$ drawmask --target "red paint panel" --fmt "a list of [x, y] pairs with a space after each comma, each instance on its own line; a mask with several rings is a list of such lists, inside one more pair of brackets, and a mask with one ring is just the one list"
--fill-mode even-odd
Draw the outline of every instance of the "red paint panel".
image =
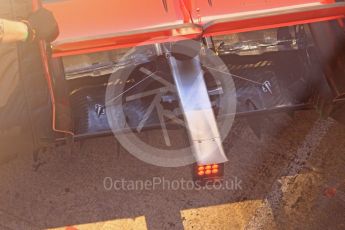
[[[196, 33], [201, 34], [200, 29], [193, 28], [196, 26], [184, 25], [184, 21], [187, 21], [186, 12], [183, 12], [179, 0], [166, 0], [167, 11], [163, 0], [63, 0], [57, 1], [47, 2], [43, 5], [52, 11], [57, 19], [60, 29], [60, 35], [53, 44], [54, 56], [59, 56], [76, 54], [91, 52], [95, 50], [107, 50], [107, 47], [116, 48], [136, 45], [143, 42], [153, 39], [152, 41], [165, 39], [168, 40], [176, 36], [179, 37], [182, 35], [189, 37]], [[180, 26], [187, 28], [183, 31]]]
[[61, 28], [61, 33], [57, 41], [80, 38], [82, 37], [103, 36], [109, 34], [120, 33], [147, 28], [151, 28], [161, 26], [165, 24], [182, 24], [182, 16], [179, 9], [173, 0], [167, 0], [168, 12], [166, 12], [162, 0], [76, 0], [61, 0], [59, 1], [47, 2], [44, 6], [53, 11]]
[[198, 37], [202, 34], [202, 28], [196, 26], [188, 23], [185, 27], [169, 28], [164, 29], [155, 31], [129, 34], [130, 35], [119, 35], [109, 36], [104, 38], [94, 39], [89, 39], [66, 42], [60, 44], [56, 42], [54, 49], [53, 57], [57, 57], [73, 55], [112, 50], [119, 48], [133, 47], [139, 45], [144, 45], [156, 43], [161, 43], [171, 41], [175, 41], [183, 39], [194, 39]]
[[183, 19], [179, 9], [173, 0], [167, 0], [168, 6], [168, 12], [165, 11], [162, 0], [76, 0], [60, 0], [46, 3], [44, 6], [53, 11], [61, 28], [61, 33], [58, 40], [71, 39], [80, 37], [97, 36], [116, 33], [126, 32], [139, 29], [156, 27], [165, 24], [181, 24]]
[[313, 0], [239, 0], [187, 0], [192, 3], [193, 7], [192, 14], [196, 22], [199, 16], [203, 24], [209, 22], [203, 18], [210, 16], [214, 16], [226, 14], [246, 12], [250, 11], [254, 11], [282, 7], [298, 5], [303, 4], [318, 3], [321, 1]]
[[242, 32], [258, 30], [281, 27], [299, 24], [303, 24], [323, 21], [334, 20], [344, 17], [345, 13], [345, 3], [339, 3], [337, 4], [331, 4], [326, 7], [322, 5], [320, 6], [312, 7], [304, 9], [298, 9], [295, 13], [292, 9], [289, 13], [288, 11], [277, 12], [265, 15], [255, 15], [232, 17], [226, 18], [226, 17], [218, 19], [210, 22], [204, 26], [204, 36], [211, 36], [225, 34]]
[[[146, 44], [186, 38], [195, 38], [202, 35], [207, 36], [284, 26], [302, 23], [306, 23], [343, 17], [344, 13], [344, 6], [339, 7], [340, 3], [332, 4], [324, 4], [335, 7], [321, 10], [308, 8], [309, 4], [322, 7], [321, 1], [309, 0], [184, 0], [166, 0], [168, 10], [166, 11], [162, 0], [59, 0], [45, 3], [45, 7], [52, 10], [58, 21], [61, 32], [60, 36], [53, 44], [54, 56], [61, 56], [79, 54], [113, 49], [123, 47], [133, 46], [144, 43]], [[288, 12], [282, 11], [278, 14], [270, 12], [280, 7], [303, 6], [307, 9], [303, 12]], [[253, 18], [239, 17], [235, 20], [227, 19], [237, 15], [256, 12], [261, 10], [270, 10], [263, 14], [258, 14]], [[190, 24], [190, 16], [195, 24]], [[329, 3], [334, 0], [325, 0]]]

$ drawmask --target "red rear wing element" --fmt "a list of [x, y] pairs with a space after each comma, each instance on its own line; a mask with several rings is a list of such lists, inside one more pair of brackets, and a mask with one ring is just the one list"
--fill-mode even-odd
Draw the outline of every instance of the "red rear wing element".
[[102, 0], [60, 0], [46, 2], [44, 6], [53, 11], [58, 21], [61, 33], [58, 39], [52, 44], [55, 57], [60, 56], [73, 55], [133, 46], [140, 44], [147, 44], [186, 39], [191, 39], [200, 37], [263, 29], [342, 18], [345, 14], [345, 3], [327, 3], [333, 1], [297, 0], [241, 0], [237, 1], [221, 0], [128, 0], [124, 1], [116, 0], [112, 1]]

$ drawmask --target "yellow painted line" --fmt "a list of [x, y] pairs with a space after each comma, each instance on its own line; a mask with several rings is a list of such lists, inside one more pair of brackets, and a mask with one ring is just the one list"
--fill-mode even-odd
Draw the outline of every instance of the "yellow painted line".
[[47, 229], [48, 230], [147, 230], [146, 220], [144, 216], [134, 218], [122, 219], [111, 220], [103, 222], [90, 223], [78, 225], [76, 225], [68, 227], [63, 227]]
[[[205, 229], [230, 230], [236, 229], [237, 230], [245, 229], [255, 213], [256, 210], [262, 206], [263, 202], [262, 200], [252, 200], [248, 201], [233, 203], [190, 209], [181, 211], [181, 218], [183, 222], [184, 230], [201, 230]], [[146, 220], [144, 216], [133, 218], [112, 220], [101, 222], [82, 224], [78, 225], [46, 229], [49, 230], [147, 230]]]
[[245, 229], [246, 225], [251, 219], [255, 212], [262, 204], [262, 200], [252, 200], [248, 201], [212, 206], [204, 207], [193, 209], [185, 210], [181, 211], [181, 216], [183, 221], [183, 225], [185, 230], [199, 230], [207, 229], [228, 230], [237, 229], [235, 230]]

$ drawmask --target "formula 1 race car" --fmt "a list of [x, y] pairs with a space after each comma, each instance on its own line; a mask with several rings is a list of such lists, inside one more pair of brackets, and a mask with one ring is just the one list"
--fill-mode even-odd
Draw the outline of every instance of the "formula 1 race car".
[[[35, 123], [40, 123], [32, 128], [36, 146], [42, 146], [41, 142], [52, 143], [74, 142], [87, 138], [114, 134], [125, 149], [148, 163], [169, 167], [176, 167], [196, 162], [193, 173], [197, 180], [222, 177], [222, 164], [227, 161], [222, 142], [230, 130], [234, 117], [244, 117], [255, 134], [259, 136], [262, 126], [259, 119], [271, 113], [280, 112], [292, 113], [297, 110], [316, 109], [322, 117], [332, 117], [340, 122], [345, 122], [345, 75], [344, 28], [345, 2], [328, 0], [319, 1], [315, 0], [243, 0], [239, 1], [213, 0], [136, 0], [121, 1], [46, 0], [42, 5], [54, 13], [60, 28], [60, 35], [56, 41], [49, 45], [41, 43], [40, 48], [46, 82], [31, 80], [36, 86], [26, 86], [36, 91], [37, 96], [30, 97], [31, 103], [30, 112]], [[176, 140], [169, 135], [172, 130], [185, 130], [186, 148], [177, 147]], [[146, 143], [142, 135], [149, 135], [148, 130], [162, 130], [156, 146]], [[34, 1], [33, 9], [41, 6]]]

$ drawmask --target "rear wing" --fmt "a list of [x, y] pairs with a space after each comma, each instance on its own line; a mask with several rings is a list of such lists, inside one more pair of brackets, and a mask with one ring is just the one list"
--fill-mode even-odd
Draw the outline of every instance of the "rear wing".
[[136, 0], [122, 1], [90, 0], [74, 0], [72, 1], [48, 1], [43, 5], [54, 13], [59, 23], [61, 34], [52, 45], [54, 57], [82, 54], [134, 46], [140, 44], [142, 45], [202, 37], [250, 31], [294, 25], [339, 19], [343, 18], [345, 14], [345, 2], [305, 0], [277, 0], [273, 1], [261, 0], [243, 0], [239, 1], [217, 0]]

